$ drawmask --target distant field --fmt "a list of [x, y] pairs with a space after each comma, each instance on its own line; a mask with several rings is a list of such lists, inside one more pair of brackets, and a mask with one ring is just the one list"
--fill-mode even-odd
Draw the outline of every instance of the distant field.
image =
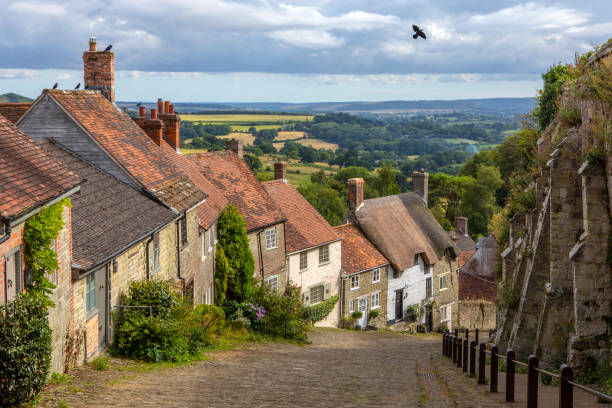
[[180, 150], [182, 154], [201, 153], [205, 153], [209, 151], [207, 149], [195, 148], [181, 148]]
[[191, 121], [210, 123], [216, 122], [229, 123], [231, 124], [243, 122], [250, 123], [258, 123], [262, 122], [265, 123], [282, 121], [283, 122], [291, 122], [312, 120], [313, 116], [307, 115], [288, 115], [276, 114], [264, 115], [242, 114], [234, 114], [214, 115], [181, 115], [181, 119]]
[[275, 124], [270, 124], [242, 125], [238, 125], [230, 124], [232, 131], [239, 132], [247, 132], [251, 127], [255, 127], [257, 131], [264, 129], [276, 129], [281, 128], [281, 125]]
[[[296, 188], [303, 185], [311, 185], [310, 176], [314, 173], [323, 170], [328, 174], [332, 174], [338, 172], [338, 166], [331, 166], [326, 163], [310, 163], [308, 164], [299, 162], [293, 159], [286, 160], [287, 162], [287, 180]], [[264, 169], [269, 166], [271, 170], [267, 171], [262, 171], [258, 173], [266, 176], [269, 178], [273, 178], [273, 163], [284, 156], [276, 155], [266, 155], [260, 157]]]
[[250, 133], [229, 133], [231, 134], [220, 136], [217, 137], [224, 139], [230, 139], [235, 138], [235, 139], [240, 141], [245, 145], [253, 145], [254, 141], [254, 136]]
[[316, 149], [326, 149], [335, 151], [339, 148], [338, 144], [328, 142], [318, 139], [301, 139], [296, 141], [296, 143], [298, 143], [304, 146], [311, 146]]
[[280, 131], [282, 132], [278, 132], [278, 136], [273, 140], [278, 141], [292, 140], [301, 138], [305, 137], [305, 133], [300, 131]]

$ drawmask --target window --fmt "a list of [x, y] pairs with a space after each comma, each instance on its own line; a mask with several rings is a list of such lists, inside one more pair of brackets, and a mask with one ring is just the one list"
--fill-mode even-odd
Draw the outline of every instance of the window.
[[440, 321], [442, 322], [449, 321], [451, 316], [451, 305], [446, 305], [448, 306], [444, 306], [440, 307]]
[[214, 238], [213, 237], [213, 232], [212, 227], [207, 231], [208, 235], [208, 252], [212, 251], [214, 243], [213, 242]]
[[426, 278], [426, 298], [428, 298], [432, 296], [432, 278]]
[[354, 304], [352, 299], [350, 299], [348, 304], [349, 310], [350, 313], [354, 312]]
[[374, 269], [372, 273], [372, 283], [376, 283], [380, 281], [380, 269], [378, 268], [376, 269]]
[[375, 309], [379, 308], [380, 294], [379, 292], [378, 292], [371, 295], [371, 309]]
[[95, 279], [95, 272], [94, 272], [87, 276], [86, 285], [86, 310], [88, 314], [92, 312], [95, 308], [95, 286], [96, 288]]
[[300, 253], [299, 265], [300, 271], [306, 270], [308, 267], [308, 254], [306, 251]]
[[277, 248], [276, 230], [275, 228], [271, 228], [266, 230], [265, 231], [266, 245], [266, 249], [268, 250], [272, 249]]
[[271, 290], [276, 291], [278, 290], [278, 275], [274, 275], [265, 279], [265, 283], [269, 286]]
[[181, 240], [182, 246], [186, 246], [188, 242], [187, 227], [187, 221], [186, 216], [180, 220]]
[[419, 265], [420, 261], [419, 263], [419, 256], [418, 254], [414, 256], [414, 266]]
[[158, 232], [154, 233], [149, 254], [149, 261], [150, 275], [152, 276], [156, 274], [159, 270], [160, 266], [160, 261], [159, 234]]
[[200, 237], [201, 255], [201, 259], [204, 260], [206, 256], [206, 242], [205, 244], [206, 236], [206, 232], [204, 231], [200, 231]]
[[4, 259], [5, 265], [5, 278], [6, 276], [5, 298], [7, 303], [15, 299], [18, 293], [22, 291], [21, 257], [21, 252], [19, 248], [16, 251], [9, 255]]
[[447, 287], [447, 275], [443, 275], [439, 277], [439, 284], [440, 290], [446, 289]]
[[329, 245], [326, 245], [319, 248], [319, 265], [323, 265], [324, 264], [329, 263]]
[[215, 222], [211, 227], [211, 239], [214, 241], [212, 245], [214, 245], [216, 244], [218, 240], [217, 233], [217, 225]]
[[211, 304], [213, 303], [212, 294], [212, 283], [203, 294], [202, 297], [202, 304]]
[[318, 285], [311, 288], [310, 289], [310, 305], [320, 302], [324, 300], [324, 285]]
[[350, 285], [351, 290], [358, 289], [359, 287], [359, 275], [353, 275], [355, 276], [351, 276]]

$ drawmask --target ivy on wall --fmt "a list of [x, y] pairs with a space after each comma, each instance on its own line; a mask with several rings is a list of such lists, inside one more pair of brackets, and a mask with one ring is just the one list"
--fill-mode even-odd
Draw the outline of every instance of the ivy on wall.
[[336, 303], [339, 299], [339, 295], [334, 295], [328, 299], [311, 306], [304, 308], [304, 316], [306, 320], [314, 324], [315, 323], [326, 318], [333, 309]]

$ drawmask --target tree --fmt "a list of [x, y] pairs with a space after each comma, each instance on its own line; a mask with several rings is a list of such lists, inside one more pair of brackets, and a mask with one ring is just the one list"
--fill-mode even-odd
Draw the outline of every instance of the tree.
[[347, 203], [343, 200], [337, 191], [324, 185], [315, 183], [310, 185], [298, 187], [298, 190], [315, 209], [332, 225], [338, 225], [342, 223], [348, 211]]
[[253, 289], [254, 259], [249, 246], [249, 242], [246, 229], [246, 224], [237, 207], [229, 205], [222, 213], [218, 221], [219, 240], [219, 244], [228, 260], [229, 271], [227, 281], [226, 301], [232, 301], [243, 302], [247, 300], [251, 294]]
[[390, 195], [399, 194], [400, 190], [396, 182], [396, 171], [392, 168], [391, 164], [386, 163], [388, 164], [384, 164], [376, 170], [377, 177], [374, 180], [374, 188], [378, 191], [378, 195], [382, 197]]
[[243, 158], [246, 163], [253, 172], [259, 171], [262, 167], [262, 163], [258, 157], [254, 155], [250, 154], [244, 154]]
[[470, 229], [473, 235], [486, 234], [488, 223], [495, 212], [499, 211], [499, 207], [496, 204], [495, 193], [503, 184], [498, 167], [484, 165], [479, 168], [476, 179], [472, 182], [466, 185], [459, 209], [461, 215], [470, 219]]
[[227, 285], [230, 272], [229, 262], [226, 256], [222, 246], [218, 242], [217, 247], [215, 255], [215, 276], [214, 280], [215, 284], [215, 303], [220, 306], [225, 302], [227, 289]]

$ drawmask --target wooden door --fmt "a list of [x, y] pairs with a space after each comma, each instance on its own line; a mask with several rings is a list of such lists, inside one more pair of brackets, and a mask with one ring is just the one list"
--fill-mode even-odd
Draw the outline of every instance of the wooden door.
[[395, 291], [395, 320], [402, 320], [403, 318], [403, 289], [401, 289]]
[[22, 289], [21, 258], [21, 252], [17, 250], [5, 258], [5, 298], [7, 302], [13, 301], [17, 295]]

